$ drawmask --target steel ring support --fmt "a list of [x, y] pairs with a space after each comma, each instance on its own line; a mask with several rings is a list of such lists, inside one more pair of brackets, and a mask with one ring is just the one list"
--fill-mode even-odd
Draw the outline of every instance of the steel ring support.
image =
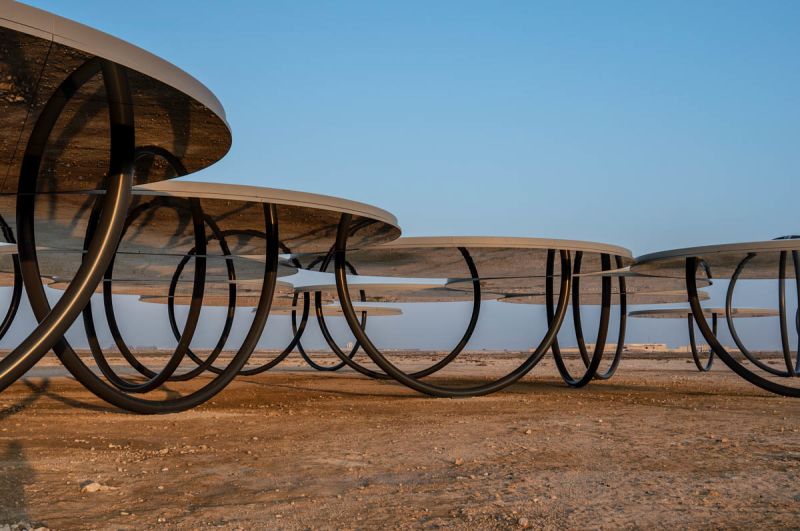
[[539, 362], [550, 347], [566, 314], [569, 303], [569, 292], [571, 284], [571, 269], [569, 251], [561, 251], [562, 266], [561, 287], [557, 312], [544, 337], [534, 352], [515, 370], [496, 380], [486, 384], [464, 388], [455, 388], [428, 383], [414, 378], [400, 370], [393, 364], [377, 349], [368, 336], [359, 326], [358, 318], [350, 297], [345, 266], [348, 236], [352, 218], [351, 214], [343, 214], [340, 219], [334, 251], [335, 257], [335, 275], [338, 294], [344, 315], [353, 334], [373, 361], [387, 374], [408, 387], [425, 394], [440, 397], [464, 397], [484, 395], [500, 390], [514, 383], [524, 376]]
[[[602, 373], [599, 372], [595, 374], [595, 379], [602, 380], [610, 379], [616, 371], [620, 363], [624, 349], [627, 321], [627, 302], [626, 281], [624, 276], [619, 276], [618, 280], [619, 288], [619, 304], [620, 312], [617, 344], [612, 362], [608, 369]], [[624, 265], [621, 256], [615, 256], [616, 269], [621, 269]]]
[[[213, 363], [221, 353], [228, 339], [235, 315], [237, 286], [232, 282], [229, 286], [228, 303], [226, 318], [221, 335], [214, 349], [205, 360], [201, 360], [190, 348], [186, 354], [199, 366], [194, 369], [175, 378], [177, 380], [188, 380], [206, 370], [214, 374], [220, 374], [224, 369], [216, 368]], [[233, 235], [248, 235], [266, 240], [267, 236], [263, 232], [252, 230], [221, 230], [213, 219], [206, 217], [206, 222], [212, 230], [212, 234], [207, 240], [217, 239], [224, 255], [228, 274], [228, 281], [235, 281], [236, 277], [234, 263], [226, 237]], [[182, 334], [176, 320], [174, 298], [180, 276], [186, 264], [196, 250], [192, 249], [180, 261], [174, 273], [170, 283], [167, 306], [170, 326], [176, 340], [180, 340]], [[245, 368], [239, 371], [239, 375], [246, 376], [257, 375], [274, 367], [290, 354], [303, 332], [308, 315], [307, 311], [300, 331], [295, 333], [295, 337], [284, 350], [273, 359], [260, 366], [249, 369]], [[285, 252], [290, 252], [279, 242], [279, 248]]]
[[[430, 367], [408, 374], [409, 377], [416, 379], [426, 377], [439, 371], [451, 363], [465, 348], [475, 329], [479, 318], [481, 305], [481, 291], [480, 280], [477, 268], [467, 248], [459, 247], [460, 252], [468, 268], [473, 286], [473, 305], [469, 323], [457, 345], [445, 356]], [[342, 361], [331, 370], [337, 370], [347, 363], [343, 360], [346, 355], [351, 361], [360, 343], [357, 341], [352, 352], [348, 356], [338, 347], [328, 329], [322, 312], [321, 293], [315, 292], [315, 309], [318, 322], [323, 336], [331, 349]], [[386, 379], [390, 378], [385, 374], [362, 367], [372, 373], [367, 376], [380, 379]], [[366, 326], [367, 312], [362, 312], [360, 328], [366, 333]], [[326, 270], [330, 258], [329, 254], [320, 270]], [[365, 290], [360, 290], [361, 300], [365, 301]], [[348, 269], [355, 274], [355, 269], [347, 262]]]
[[[706, 341], [718, 357], [732, 370], [742, 378], [762, 389], [780, 395], [794, 397], [800, 397], [800, 389], [782, 385], [762, 377], [740, 364], [720, 343], [709, 326], [704, 316], [698, 293], [696, 278], [696, 271], [700, 261], [697, 257], [688, 257], [685, 263], [685, 276], [689, 303], [696, 323]], [[730, 314], [727, 308], [726, 313]]]
[[[335, 372], [346, 366], [358, 365], [370, 373], [359, 371], [374, 378], [387, 378], [381, 373], [367, 369], [352, 360], [360, 348], [360, 344], [357, 340], [349, 353], [345, 353], [338, 345], [331, 334], [324, 316], [322, 304], [322, 293], [318, 290], [314, 295], [314, 302], [315, 316], [321, 333], [328, 346], [341, 361], [333, 366], [324, 366], [313, 361], [300, 343], [298, 348], [303, 358], [311, 367], [323, 372]], [[318, 259], [320, 261], [319, 272], [325, 272], [330, 264], [332, 256], [330, 253]], [[367, 321], [367, 312], [361, 312], [360, 328], [366, 329]], [[351, 274], [357, 275], [356, 269], [349, 262], [345, 265]], [[366, 294], [363, 289], [358, 291], [362, 302], [366, 302]], [[314, 261], [308, 266], [313, 267]], [[349, 359], [350, 363], [344, 360]]]
[[[227, 241], [215, 221], [208, 216], [204, 216], [204, 221], [212, 229], [212, 235], [205, 238], [207, 246], [211, 239], [217, 239], [225, 260], [229, 284], [228, 289], [228, 303], [225, 321], [219, 338], [213, 350], [205, 360], [200, 359], [188, 346], [185, 354], [198, 365], [195, 368], [185, 373], [172, 377], [172, 381], [186, 381], [192, 379], [207, 370], [217, 374], [222, 370], [213, 367], [213, 362], [218, 358], [227, 342], [235, 315], [237, 290], [235, 282], [236, 278], [235, 268]], [[186, 329], [186, 325], [191, 324], [188, 317], [183, 333], [179, 328], [175, 314], [174, 298], [180, 277], [188, 261], [197, 255], [207, 252], [206, 248], [200, 250], [193, 246], [179, 262], [171, 279], [167, 298], [168, 317], [171, 329], [176, 340], [181, 342]]]
[[[740, 261], [731, 277], [727, 288], [725, 309], [728, 328], [732, 338], [742, 354], [752, 363], [762, 370], [776, 376], [787, 377], [791, 376], [791, 372], [783, 371], [770, 366], [757, 358], [744, 344], [740, 338], [733, 317], [733, 295], [739, 278], [748, 262], [757, 256], [757, 253], [748, 253], [746, 257]], [[790, 360], [791, 352], [787, 354], [788, 344], [782, 344], [784, 359]], [[779, 304], [784, 292], [782, 284], [780, 287]], [[786, 361], [787, 367], [791, 367], [791, 361]], [[785, 317], [785, 300], [784, 298], [783, 311]]]
[[[694, 319], [693, 314], [689, 313], [688, 316], [688, 327], [691, 353], [692, 353], [694, 363], [700, 372], [708, 372], [712, 367], [715, 358], [714, 351], [710, 349], [708, 360], [705, 364], [700, 360], [699, 351], [696, 341], [694, 329]], [[718, 331], [718, 317], [716, 313], [712, 313], [712, 332], [716, 338]]]
[[[170, 379], [185, 357], [199, 320], [205, 284], [206, 268], [206, 241], [202, 210], [198, 199], [191, 197], [188, 201], [193, 223], [195, 246], [201, 253], [196, 258], [191, 302], [186, 326], [178, 344], [164, 367], [158, 372], [137, 367], [149, 379], [141, 383], [132, 382], [118, 375], [108, 363], [97, 339], [91, 305], [87, 304], [83, 312], [85, 329], [92, 354], [100, 370], [109, 381], [120, 390], [131, 393], [145, 393], [155, 389]], [[113, 305], [112, 296], [112, 285], [114, 262], [113, 258], [105, 273], [104, 292], [104, 304], [108, 316], [109, 305]], [[121, 352], [126, 352], [128, 357], [134, 357], [122, 339], [116, 320], [112, 319], [108, 324], [116, 343]], [[90, 234], [93, 228], [91, 222], [86, 234]]]
[[[65, 350], [64, 334], [88, 302], [115, 252], [124, 223], [126, 211], [130, 203], [133, 179], [134, 127], [131, 100], [124, 66], [94, 58], [84, 63], [65, 79], [46, 103], [31, 132], [24, 155], [18, 184], [17, 213], [18, 247], [22, 278], [29, 301], [39, 324], [29, 336], [0, 362], [0, 390], [4, 389], [25, 373], [53, 347], [59, 355]], [[34, 212], [39, 171], [49, 137], [64, 107], [83, 85], [102, 70], [108, 103], [111, 129], [111, 151], [108, 184], [96, 233], [72, 281], [53, 308], [49, 305], [42, 285], [36, 250]]]
[[[122, 338], [115, 315], [111, 298], [112, 294], [113, 267], [116, 262], [116, 252], [104, 274], [103, 301], [109, 330], [123, 358], [128, 362], [130, 366], [146, 378], [153, 378], [156, 374], [140, 362], [127, 346]], [[124, 237], [131, 224], [141, 215], [151, 209], [162, 207], [161, 200], [157, 198], [152, 201], [139, 204], [128, 213], [121, 235], [120, 240]], [[94, 355], [94, 348], [91, 343], [96, 341], [96, 333], [94, 327], [92, 308], [88, 305], [84, 312], [84, 326], [88, 341]], [[84, 242], [84, 252], [93, 232], [96, 228], [99, 205], [95, 204], [90, 217]], [[96, 347], [98, 351], [103, 352], [98, 343]]]
[[[248, 369], [243, 369], [239, 371], [239, 374], [243, 376], [251, 376], [259, 374], [269, 370], [274, 367], [282, 361], [292, 352], [299, 341], [305, 329], [309, 314], [308, 310], [308, 306], [306, 303], [301, 321], [299, 330], [295, 331], [292, 339], [288, 345], [275, 358], [260, 366]], [[210, 370], [217, 370], [219, 369], [213, 368]]]
[[[313, 360], [307, 352], [302, 344], [301, 337], [307, 323], [310, 306], [310, 292], [303, 292], [303, 311], [299, 327], [297, 323], [297, 313], [294, 308], [298, 303], [299, 295], [296, 291], [292, 298], [293, 309], [291, 315], [291, 324], [294, 335], [297, 339], [296, 346], [303, 360], [310, 366], [316, 370], [323, 372], [335, 372], [347, 365], [342, 361], [334, 365], [328, 366], [319, 364]], [[335, 354], [335, 349], [329, 343], [329, 346]], [[351, 360], [353, 356], [348, 356]]]
[[240, 347], [224, 371], [202, 387], [185, 396], [161, 400], [151, 400], [124, 393], [101, 379], [69, 348], [62, 359], [72, 374], [92, 392], [101, 398], [118, 407], [141, 414], [158, 414], [178, 412], [195, 407], [212, 398], [229, 384], [247, 362], [262, 335], [269, 313], [277, 280], [279, 251], [277, 208], [271, 204], [263, 204], [267, 241], [263, 281], [258, 304], [252, 323]]
[[[604, 353], [610, 319], [611, 299], [611, 278], [605, 275], [601, 279], [601, 312], [594, 352], [590, 361], [583, 336], [580, 317], [580, 276], [575, 276], [573, 280], [574, 288], [572, 299], [573, 318], [575, 322], [575, 332], [581, 357], [586, 367], [584, 374], [579, 378], [575, 378], [570, 372], [564, 360], [556, 337], [551, 347], [557, 368], [565, 383], [573, 387], [582, 387], [586, 385], [595, 377]], [[546, 280], [546, 308], [548, 321], [552, 321], [554, 315], [553, 292], [553, 253], [549, 253], [548, 258], [548, 268]], [[603, 271], [611, 270], [611, 263], [609, 254], [603, 253], [601, 257], [601, 266]], [[582, 258], [582, 252], [578, 251], [575, 256], [575, 274], [579, 274]]]
[[[336, 372], [349, 364], [342, 358], [347, 357], [351, 361], [361, 347], [357, 340], [349, 353], [345, 354], [334, 340], [327, 327], [322, 308], [321, 297], [321, 292], [315, 292], [314, 297], [315, 315], [321, 334], [331, 350], [340, 360], [337, 364], [328, 366], [320, 364], [314, 361], [305, 349], [300, 339], [298, 339], [297, 348], [301, 356], [308, 365], [321, 372]], [[330, 264], [331, 254], [318, 257], [308, 264], [307, 269], [311, 269], [319, 263], [319, 272], [325, 272]], [[296, 312], [292, 310], [292, 329], [297, 335], [296, 322]], [[347, 267], [351, 274], [356, 275], [358, 271], [348, 262]], [[366, 328], [366, 313], [362, 312], [361, 326]], [[366, 295], [363, 289], [359, 293], [362, 302], [366, 300]], [[306, 294], [304, 298], [304, 312], [306, 303], [310, 296]], [[373, 371], [375, 378], [381, 378], [380, 373]], [[297, 302], [297, 294], [295, 293], [293, 300], [293, 306]]]

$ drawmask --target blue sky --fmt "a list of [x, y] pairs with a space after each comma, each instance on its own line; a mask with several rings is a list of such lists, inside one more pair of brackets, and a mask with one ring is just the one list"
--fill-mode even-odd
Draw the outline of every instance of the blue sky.
[[[613, 2], [507, 2], [491, 1], [385, 2], [155, 1], [119, 2], [39, 0], [31, 4], [114, 34], [173, 62], [205, 83], [222, 100], [235, 136], [232, 150], [224, 160], [191, 178], [328, 193], [372, 203], [396, 214], [406, 235], [499, 235], [556, 237], [604, 241], [629, 247], [636, 254], [689, 245], [764, 239], [800, 231], [796, 208], [800, 179], [800, 2]], [[523, 322], [489, 311], [486, 318], [518, 329]], [[651, 339], [685, 342], [676, 332]], [[666, 326], [657, 322], [645, 335]]]
[[768, 238], [797, 231], [796, 200], [800, 187], [800, 2], [472, 2], [468, 1], [406, 2], [137, 1], [135, 10], [126, 2], [47, 0], [32, 4], [115, 34], [164, 57], [203, 81], [222, 100], [235, 136], [231, 154], [196, 178], [312, 191], [367, 201], [397, 214], [406, 235], [475, 234], [559, 237], [605, 241], [627, 246], [637, 254], [686, 245]]

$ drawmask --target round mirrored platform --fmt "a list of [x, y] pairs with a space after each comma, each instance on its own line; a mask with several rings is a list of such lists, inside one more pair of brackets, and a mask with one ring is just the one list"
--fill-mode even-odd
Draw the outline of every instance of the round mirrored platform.
[[[645, 274], [681, 278], [685, 278], [685, 263], [687, 258], [697, 257], [708, 265], [712, 278], [730, 278], [739, 264], [752, 254], [741, 274], [742, 279], [778, 279], [780, 254], [784, 252], [789, 253], [789, 261], [791, 265], [791, 253], [800, 251], [800, 239], [779, 239], [773, 240], [704, 246], [669, 250], [640, 256], [631, 267], [633, 271]], [[697, 274], [698, 278], [705, 276], [705, 268], [699, 267]]]
[[[106, 172], [109, 166], [110, 140], [109, 112], [102, 72], [90, 62], [99, 58], [124, 67], [131, 98], [131, 108], [134, 117], [136, 145], [165, 149], [181, 161], [187, 172], [195, 172], [216, 162], [230, 149], [231, 136], [222, 106], [212, 92], [190, 75], [164, 60], [127, 42], [87, 26], [17, 2], [3, 2], [0, 14], [0, 172], [4, 177], [0, 182], [0, 194], [16, 194], [21, 162], [27, 139], [49, 99], [56, 93], [59, 86], [76, 70], [84, 68], [88, 76], [66, 103], [50, 135], [39, 174], [38, 191], [46, 193], [105, 188]], [[161, 161], [156, 161], [136, 171], [136, 183], [152, 182], [175, 176], [171, 169]], [[7, 201], [0, 201], [0, 213], [10, 222], [14, 212]]]
[[[450, 290], [442, 284], [432, 283], [349, 283], [348, 287], [350, 291], [351, 297], [354, 301], [361, 300], [362, 291], [367, 302], [389, 302], [400, 303], [473, 301], [473, 296], [472, 292]], [[300, 286], [296, 288], [298, 293], [311, 293], [320, 292], [325, 300], [338, 300], [336, 284], [321, 284], [316, 285]], [[482, 291], [481, 295], [483, 300], [496, 299], [501, 295]]]
[[[685, 319], [693, 313], [690, 308], [670, 308], [668, 309], [659, 309], [641, 310], [629, 312], [629, 317], [646, 318]], [[736, 318], [750, 318], [777, 317], [779, 314], [777, 310], [761, 308], [733, 308], [730, 316]], [[714, 316], [725, 318], [726, 313], [724, 308], [704, 308], [703, 313], [708, 320]]]
[[[483, 237], [466, 237], [406, 237], [378, 246], [351, 250], [348, 243], [347, 260], [358, 275], [417, 278], [467, 279], [473, 277], [466, 265], [464, 255], [460, 249], [465, 249], [475, 264], [479, 277], [483, 279], [534, 276], [544, 276], [548, 250], [564, 250], [584, 252], [582, 272], [601, 271], [600, 255], [604, 253], [620, 258], [622, 267], [632, 263], [632, 256], [629, 250], [617, 246], [600, 243], [539, 238]], [[309, 267], [314, 261], [314, 257], [298, 255], [300, 267]]]
[[[128, 227], [120, 243], [114, 263], [114, 280], [169, 281], [181, 260], [195, 248], [193, 208], [200, 208], [208, 240], [206, 252], [207, 272], [210, 278], [226, 278], [229, 261], [234, 264], [237, 279], [259, 279], [263, 277], [263, 263], [266, 247], [264, 236], [264, 209], [267, 204], [276, 205], [281, 252], [287, 254], [295, 250], [316, 252], [329, 249], [334, 242], [339, 217], [344, 213], [353, 215], [359, 226], [352, 236], [354, 245], [373, 245], [396, 239], [401, 234], [395, 217], [381, 209], [353, 201], [321, 195], [259, 187], [179, 181], [166, 181], [136, 188], [128, 217]], [[91, 204], [99, 192], [65, 194], [47, 194], [37, 205], [37, 239], [41, 276], [65, 281], [71, 279], [82, 258], [85, 235], [91, 213]], [[13, 265], [9, 254], [0, 254], [0, 272], [11, 272]], [[279, 275], [286, 276], [296, 272], [290, 261], [281, 260]], [[189, 260], [181, 278], [190, 278], [194, 260]]]

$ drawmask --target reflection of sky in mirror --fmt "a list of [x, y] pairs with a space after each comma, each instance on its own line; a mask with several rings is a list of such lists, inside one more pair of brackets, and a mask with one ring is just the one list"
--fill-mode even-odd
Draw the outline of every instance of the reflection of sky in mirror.
[[[123, 2], [32, 0], [33, 4], [124, 38], [171, 61], [203, 81], [222, 101], [234, 134], [234, 147], [225, 159], [200, 174], [201, 179], [288, 188], [342, 196], [375, 204], [396, 214], [406, 235], [449, 234], [488, 234], [572, 238], [613, 242], [640, 254], [671, 247], [766, 239], [797, 231], [796, 199], [800, 190], [800, 105], [800, 69], [798, 64], [800, 5], [794, 1], [703, 3], [521, 3], [514, 5], [489, 2], [315, 3], [244, 1], [224, 5], [208, 1], [139, 2], [135, 11]], [[530, 322], [541, 322], [540, 308], [512, 308], [488, 302], [474, 341], [527, 343]], [[629, 340], [685, 344], [683, 323], [638, 321], [629, 324]], [[440, 320], [442, 329], [457, 329], [464, 317], [457, 305], [450, 311], [420, 309], [396, 319]], [[749, 283], [740, 287], [739, 305], [775, 307], [775, 282], [762, 289]], [[762, 340], [757, 330], [777, 330], [777, 319], [741, 320], [741, 336]], [[389, 318], [371, 324], [390, 341], [402, 342], [416, 335], [398, 331]], [[713, 305], [723, 303], [724, 282], [718, 284]], [[131, 315], [146, 317], [149, 310], [130, 305]], [[31, 324], [22, 318], [11, 337]], [[182, 29], [174, 39], [176, 20]]]

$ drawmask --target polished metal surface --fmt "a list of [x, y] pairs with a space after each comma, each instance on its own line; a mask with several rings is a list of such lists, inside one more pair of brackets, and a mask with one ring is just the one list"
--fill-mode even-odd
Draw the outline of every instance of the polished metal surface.
[[[372, 306], [364, 304], [354, 304], [354, 309], [360, 313], [365, 313], [369, 318], [378, 317], [386, 317], [399, 316], [403, 315], [402, 309], [388, 306]], [[300, 313], [302, 309], [295, 306], [291, 306], [279, 305], [272, 308], [270, 315], [291, 315], [293, 312]], [[326, 305], [322, 307], [325, 318], [334, 317], [343, 317], [343, 312], [340, 306], [338, 305]]]
[[[396, 303], [473, 301], [473, 295], [471, 290], [458, 291], [449, 289], [445, 285], [434, 283], [381, 283], [350, 283], [349, 286], [352, 297], [360, 301], [362, 291], [366, 302], [394, 302]], [[320, 292], [328, 300], [336, 300], [337, 289], [335, 284], [314, 285], [300, 286], [295, 289], [299, 293], [311, 293]], [[482, 291], [481, 294], [482, 300], [491, 300], [499, 298], [500, 294]]]
[[[222, 107], [210, 91], [195, 79], [173, 65], [131, 44], [86, 26], [17, 2], [3, 2], [0, 12], [0, 166], [0, 193], [16, 193], [21, 161], [20, 139], [27, 138], [46, 102], [68, 74], [93, 57], [100, 57], [125, 67], [130, 86], [138, 146], [154, 145], [165, 148], [181, 159], [188, 172], [198, 171], [219, 160], [230, 148], [231, 136]], [[109, 157], [109, 117], [102, 77], [99, 73], [73, 96], [61, 115], [50, 137], [43, 168], [39, 176], [39, 192], [105, 189]], [[136, 169], [135, 183], [153, 182], [173, 176], [163, 164], [156, 163]], [[0, 213], [10, 222], [14, 216], [7, 204], [0, 204]]]
[[[625, 291], [629, 304], [661, 304], [687, 301], [683, 280], [670, 278], [643, 275], [632, 272], [628, 267], [604, 272], [582, 273], [574, 278], [580, 278], [580, 295], [582, 304], [600, 304], [603, 277], [625, 278]], [[495, 293], [502, 294], [501, 301], [522, 304], [543, 304], [545, 300], [545, 289], [546, 277], [522, 277], [516, 278], [489, 279], [481, 281], [482, 288]], [[458, 279], [447, 282], [447, 288], [455, 290], [471, 290], [471, 283], [462, 279]], [[619, 282], [612, 281], [612, 293], [617, 299], [620, 292]], [[703, 286], [707, 286], [711, 283], [706, 280], [699, 283]]]
[[[781, 239], [774, 240], [715, 245], [676, 249], [639, 256], [631, 267], [633, 271], [645, 274], [664, 276], [675, 278], [685, 278], [685, 263], [687, 258], [695, 257], [705, 262], [709, 267], [713, 278], [730, 278], [740, 263], [749, 255], [755, 255], [748, 262], [741, 275], [742, 279], [777, 279], [779, 274], [779, 263], [781, 251], [794, 252], [800, 251], [800, 239]], [[703, 278], [705, 272], [703, 268], [698, 268], [698, 279]]]
[[[605, 253], [621, 257], [624, 266], [633, 261], [630, 251], [621, 247], [598, 243], [540, 238], [474, 237], [412, 237], [399, 239], [382, 245], [360, 250], [348, 240], [347, 260], [359, 275], [417, 278], [468, 279], [472, 277], [464, 261], [460, 248], [466, 249], [475, 263], [479, 277], [483, 279], [532, 276], [543, 276], [548, 249], [582, 251], [584, 255], [584, 272], [600, 271], [600, 254]], [[298, 256], [304, 268], [313, 261], [311, 257]]]
[[[684, 319], [692, 314], [691, 308], [670, 308], [668, 309], [659, 309], [641, 310], [629, 312], [629, 317], [645, 318]], [[777, 310], [761, 308], [733, 308], [730, 315], [734, 318], [753, 318], [776, 317], [780, 314]], [[724, 308], [704, 308], [703, 313], [704, 317], [711, 319], [714, 315], [725, 318], [726, 313]]]

